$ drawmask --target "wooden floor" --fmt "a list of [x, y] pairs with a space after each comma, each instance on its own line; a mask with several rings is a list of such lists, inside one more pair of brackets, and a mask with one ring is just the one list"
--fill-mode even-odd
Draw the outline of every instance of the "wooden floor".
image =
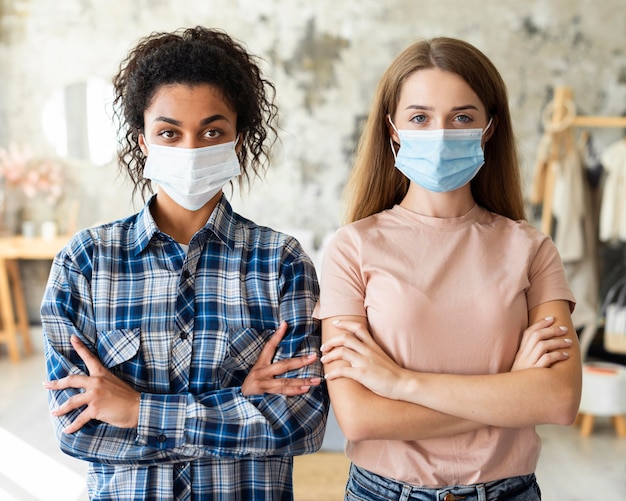
[[326, 452], [322, 451], [310, 455], [298, 456], [294, 458], [294, 495], [295, 501], [342, 501], [344, 497], [344, 490], [348, 475], [349, 461], [342, 452]]

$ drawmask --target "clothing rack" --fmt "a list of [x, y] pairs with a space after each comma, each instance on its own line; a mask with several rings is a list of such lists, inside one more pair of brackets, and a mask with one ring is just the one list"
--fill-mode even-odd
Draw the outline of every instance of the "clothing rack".
[[[574, 104], [572, 89], [564, 86], [555, 87], [553, 100], [545, 107], [542, 118], [546, 133], [553, 135], [550, 156], [551, 163], [557, 161], [563, 149], [574, 145], [574, 137], [573, 132], [575, 127], [586, 128], [604, 127], [609, 128], [626, 128], [626, 117], [616, 116], [596, 116], [576, 115], [576, 108]], [[541, 225], [541, 231], [550, 236], [552, 228], [552, 202], [555, 182], [554, 169], [550, 168], [546, 170], [543, 191], [543, 203]]]
[[[577, 115], [571, 87], [559, 86], [555, 88], [553, 100], [547, 104], [542, 113], [542, 120], [545, 132], [544, 140], [549, 140], [549, 148], [547, 152], [547, 160], [544, 164], [536, 166], [535, 178], [531, 198], [533, 202], [542, 201], [541, 230], [545, 235], [552, 235], [553, 217], [553, 202], [556, 179], [556, 173], [560, 162], [568, 152], [576, 148], [575, 128], [626, 128], [626, 117], [618, 116], [599, 116]], [[597, 322], [590, 319], [586, 323], [580, 337], [581, 353], [584, 359], [597, 330]]]

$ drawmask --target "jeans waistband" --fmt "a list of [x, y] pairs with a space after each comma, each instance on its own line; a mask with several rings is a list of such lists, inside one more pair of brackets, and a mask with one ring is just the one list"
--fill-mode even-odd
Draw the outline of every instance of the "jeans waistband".
[[350, 474], [346, 490], [346, 500], [359, 499], [365, 499], [373, 501], [386, 500], [409, 501], [491, 501], [504, 500], [533, 501], [541, 499], [540, 492], [534, 474], [512, 477], [480, 484], [447, 486], [438, 488], [426, 488], [402, 483], [389, 478], [383, 477], [352, 464], [350, 468]]

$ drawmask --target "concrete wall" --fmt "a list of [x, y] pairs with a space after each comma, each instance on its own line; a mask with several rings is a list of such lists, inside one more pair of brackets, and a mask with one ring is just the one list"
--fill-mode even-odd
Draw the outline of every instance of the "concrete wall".
[[[28, 144], [34, 151], [45, 155], [53, 151], [45, 138], [41, 123], [42, 108], [53, 93], [62, 87], [94, 76], [109, 80], [132, 44], [145, 33], [201, 24], [224, 29], [265, 60], [266, 75], [276, 83], [282, 119], [282, 145], [264, 182], [254, 184], [250, 195], [232, 197], [235, 208], [255, 221], [302, 235], [303, 243], [313, 252], [327, 233], [340, 225], [342, 206], [340, 197], [360, 129], [379, 77], [394, 56], [416, 38], [443, 35], [463, 38], [481, 48], [496, 64], [508, 85], [513, 116], [526, 179], [529, 184], [541, 127], [540, 116], [556, 85], [572, 86], [579, 114], [620, 115], [626, 112], [626, 31], [623, 27], [625, 0], [525, 0], [428, 0], [178, 0], [0, 0], [0, 147], [13, 142]], [[80, 226], [124, 216], [142, 205], [129, 203], [129, 187], [119, 179], [113, 162], [100, 167], [72, 159], [66, 161], [66, 171], [72, 180], [68, 196], [81, 199]], [[621, 137], [622, 130], [594, 131], [600, 146]]]

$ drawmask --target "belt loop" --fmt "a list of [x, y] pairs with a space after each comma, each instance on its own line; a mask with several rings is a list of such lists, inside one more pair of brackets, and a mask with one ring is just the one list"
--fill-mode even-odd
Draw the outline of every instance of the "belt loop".
[[487, 501], [485, 485], [483, 484], [480, 484], [476, 485], [477, 496], [477, 500], [480, 501]]
[[402, 485], [402, 489], [401, 494], [399, 498], [399, 501], [409, 501], [411, 495], [412, 487], [408, 485]]

